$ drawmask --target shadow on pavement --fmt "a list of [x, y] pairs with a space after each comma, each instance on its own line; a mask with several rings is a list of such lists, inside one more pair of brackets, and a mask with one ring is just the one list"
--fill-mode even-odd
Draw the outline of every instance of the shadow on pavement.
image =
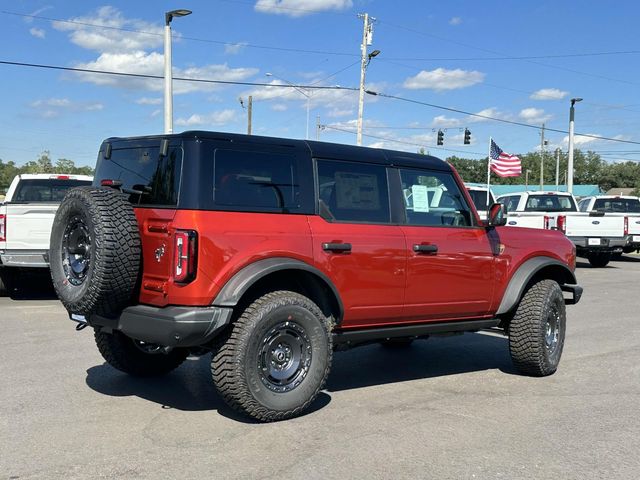
[[[331, 372], [326, 388], [329, 393], [371, 386], [493, 369], [498, 369], [509, 374], [516, 374], [509, 355], [507, 338], [484, 334], [466, 334], [458, 336], [415, 341], [412, 345], [401, 348], [388, 348], [375, 344], [335, 353]], [[166, 409], [176, 409], [186, 411], [216, 410], [225, 417], [245, 423], [255, 422], [238, 414], [226, 405], [214, 388], [210, 373], [210, 355], [198, 358], [190, 358], [179, 368], [163, 377], [147, 378], [132, 377], [116, 370], [107, 364], [98, 365], [87, 369], [86, 383], [93, 390], [102, 394], [116, 397], [136, 396], [155, 403]], [[306, 414], [322, 409], [332, 400], [329, 394], [322, 392]]]
[[10, 291], [7, 293], [12, 300], [55, 300], [58, 298], [54, 290], [50, 274], [48, 269], [31, 269], [35, 271], [22, 270], [12, 279]]
[[[223, 416], [244, 423], [260, 423], [236, 412], [225, 404], [214, 388], [210, 372], [210, 354], [197, 358], [191, 357], [177, 369], [165, 376], [145, 378], [130, 376], [115, 369], [106, 363], [92, 367], [87, 370], [86, 384], [95, 391], [102, 394], [115, 397], [136, 396], [160, 405], [162, 409], [175, 409], [185, 411], [201, 411], [216, 410]], [[310, 414], [326, 406], [331, 401], [331, 397], [322, 391], [305, 414]]]
[[376, 344], [335, 354], [332, 370], [326, 388], [332, 392], [385, 384], [486, 370], [497, 369], [509, 374], [517, 374], [509, 355], [507, 338], [488, 334], [468, 333], [450, 337], [436, 337], [425, 340], [414, 341], [411, 345], [403, 348], [389, 348]]

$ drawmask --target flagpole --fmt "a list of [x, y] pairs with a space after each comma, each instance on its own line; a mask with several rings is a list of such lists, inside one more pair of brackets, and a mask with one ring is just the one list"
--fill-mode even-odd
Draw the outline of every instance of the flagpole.
[[489, 207], [490, 195], [490, 175], [491, 153], [491, 148], [492, 138], [490, 135], [489, 142], [488, 164], [487, 167], [487, 197], [486, 201], [487, 209], [487, 211]]

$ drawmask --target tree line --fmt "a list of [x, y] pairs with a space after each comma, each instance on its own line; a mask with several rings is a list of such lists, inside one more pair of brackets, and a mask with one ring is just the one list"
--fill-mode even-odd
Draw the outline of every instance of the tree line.
[[[604, 160], [595, 152], [574, 150], [574, 185], [582, 184], [597, 185], [605, 192], [613, 188], [635, 188], [633, 195], [640, 195], [640, 163], [631, 161], [616, 163], [611, 163]], [[522, 175], [518, 177], [510, 177], [502, 178], [492, 173], [491, 184], [505, 185], [514, 184], [524, 185], [527, 178], [529, 185], [540, 185], [541, 152], [530, 152], [519, 156], [522, 163]], [[461, 158], [454, 156], [447, 159], [457, 170], [465, 182], [487, 183], [487, 159], [478, 160]], [[556, 185], [556, 155], [552, 152], [546, 152], [544, 156], [543, 176], [545, 185]], [[567, 173], [567, 153], [559, 153], [559, 185], [565, 185]]]
[[94, 169], [88, 166], [83, 166], [79, 167], [75, 165], [74, 161], [63, 158], [58, 159], [55, 163], [51, 159], [49, 151], [43, 151], [36, 160], [30, 161], [20, 166], [17, 165], [12, 161], [5, 162], [0, 158], [0, 194], [5, 194], [14, 177], [19, 174], [23, 174], [28, 173], [33, 174], [38, 173], [69, 174], [93, 175]]

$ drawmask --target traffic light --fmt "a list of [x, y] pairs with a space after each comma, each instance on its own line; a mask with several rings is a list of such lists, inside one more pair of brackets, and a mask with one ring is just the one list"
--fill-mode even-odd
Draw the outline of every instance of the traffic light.
[[464, 136], [464, 144], [466, 145], [470, 144], [471, 136], [471, 132], [466, 128], [465, 127]]
[[438, 130], [437, 137], [437, 145], [443, 145], [444, 143], [444, 133], [442, 130]]

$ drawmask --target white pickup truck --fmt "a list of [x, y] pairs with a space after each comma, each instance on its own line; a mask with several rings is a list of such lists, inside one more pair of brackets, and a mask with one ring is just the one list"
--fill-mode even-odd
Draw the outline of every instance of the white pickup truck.
[[[495, 198], [492, 192], [485, 186], [469, 183], [465, 183], [465, 186], [475, 206], [481, 220], [486, 220], [488, 208], [495, 202]], [[487, 201], [487, 191], [488, 193], [488, 204]]]
[[633, 196], [602, 195], [586, 197], [580, 200], [578, 207], [581, 212], [604, 212], [608, 216], [616, 216], [625, 218], [625, 243], [623, 247], [624, 253], [630, 253], [634, 251], [640, 252], [640, 198]]
[[0, 295], [16, 286], [18, 276], [22, 269], [33, 268], [48, 268], [49, 238], [56, 211], [67, 190], [79, 186], [90, 185], [93, 177], [82, 175], [50, 174], [21, 174], [14, 178], [0, 207]]
[[577, 255], [588, 259], [591, 265], [595, 267], [603, 267], [607, 265], [613, 254], [621, 253], [627, 241], [625, 227], [628, 221], [624, 216], [614, 216], [595, 211], [591, 212], [579, 212], [574, 197], [566, 192], [546, 192], [532, 191], [504, 195], [499, 197], [497, 201], [506, 205], [507, 215], [507, 225], [523, 227], [561, 230], [576, 245]]

